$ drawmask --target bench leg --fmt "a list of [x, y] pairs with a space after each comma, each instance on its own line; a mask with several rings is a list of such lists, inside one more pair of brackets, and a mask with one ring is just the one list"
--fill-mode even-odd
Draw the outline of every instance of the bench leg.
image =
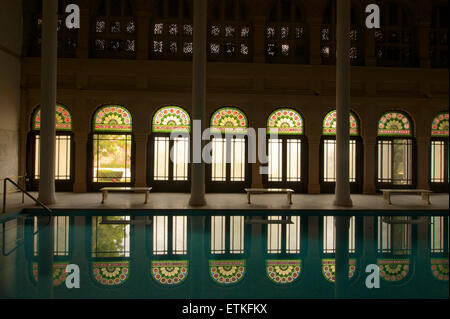
[[383, 195], [384, 200], [386, 200], [390, 206], [392, 204], [391, 201], [390, 196], [390, 192], [384, 192]]
[[422, 200], [428, 204], [429, 205], [431, 205], [429, 194], [430, 193], [422, 193]]
[[107, 193], [107, 191], [103, 191], [102, 194], [102, 202], [100, 203], [104, 204], [104, 203], [107, 198], [108, 191]]
[[290, 192], [289, 191], [287, 195], [288, 199], [289, 205], [292, 205], [292, 193]]
[[248, 205], [249, 204], [251, 204], [251, 195], [249, 191], [247, 194]]
[[148, 203], [148, 199], [149, 193], [148, 191], [146, 192], [145, 193], [145, 200], [144, 204], [147, 204]]

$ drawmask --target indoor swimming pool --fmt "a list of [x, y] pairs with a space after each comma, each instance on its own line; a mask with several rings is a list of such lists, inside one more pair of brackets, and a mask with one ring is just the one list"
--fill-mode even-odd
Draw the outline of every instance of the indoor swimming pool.
[[[348, 244], [349, 274], [348, 298], [448, 298], [448, 264], [449, 232], [448, 210], [436, 211], [338, 211], [226, 210], [203, 211], [187, 210], [72, 210], [54, 209], [52, 218], [38, 209], [25, 209], [19, 212], [1, 216], [0, 298], [88, 298], [215, 299], [240, 298], [247, 299], [334, 298], [336, 240], [333, 214], [348, 215], [350, 219]], [[368, 288], [366, 280], [370, 273], [365, 271], [368, 265], [377, 265], [379, 272], [379, 288]], [[53, 261], [52, 272], [48, 277], [43, 272]], [[78, 285], [73, 286], [75, 273], [73, 266], [78, 269]]]

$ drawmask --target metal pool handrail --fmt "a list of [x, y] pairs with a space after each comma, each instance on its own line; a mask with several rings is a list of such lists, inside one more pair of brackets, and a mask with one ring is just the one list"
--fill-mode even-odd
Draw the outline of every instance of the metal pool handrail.
[[24, 194], [31, 198], [34, 202], [40, 206], [49, 213], [49, 216], [53, 216], [53, 211], [29, 193], [15, 182], [9, 178], [5, 178], [3, 181], [3, 204], [2, 213], [3, 215], [6, 211], [6, 198], [7, 192], [6, 185], [7, 187], [7, 182], [9, 182], [16, 187]]

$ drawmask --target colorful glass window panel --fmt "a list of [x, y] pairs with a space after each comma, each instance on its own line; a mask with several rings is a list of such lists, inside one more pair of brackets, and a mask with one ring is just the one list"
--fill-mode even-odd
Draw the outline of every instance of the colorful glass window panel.
[[99, 132], [132, 132], [132, 119], [131, 115], [127, 109], [121, 106], [115, 105], [109, 105], [99, 109], [96, 113], [94, 117], [94, 131]]
[[[336, 135], [336, 123], [337, 115], [336, 110], [332, 110], [334, 111], [329, 112], [326, 116], [323, 123], [323, 135]], [[356, 116], [351, 112], [350, 111], [349, 122], [349, 128], [350, 136], [359, 136], [359, 124]]]
[[155, 115], [153, 119], [152, 131], [160, 133], [169, 133], [173, 132], [188, 133], [190, 132], [190, 117], [187, 112], [183, 109], [179, 107], [173, 106], [168, 106], [160, 109]]
[[275, 110], [270, 116], [267, 123], [267, 134], [290, 135], [303, 135], [303, 120], [299, 113], [292, 109], [286, 108]]
[[380, 119], [378, 125], [378, 136], [410, 136], [412, 135], [410, 118], [404, 114], [400, 112], [388, 112], [383, 115]]
[[211, 132], [230, 133], [239, 133], [246, 134], [248, 125], [247, 118], [243, 112], [237, 108], [231, 107], [226, 107], [220, 109], [214, 113], [211, 119]]
[[[57, 131], [71, 131], [72, 129], [72, 120], [71, 115], [67, 108], [61, 105], [57, 104], [56, 107], [56, 124], [55, 126]], [[33, 131], [34, 130], [40, 130], [41, 118], [41, 111], [40, 106], [36, 111], [34, 115], [32, 126]]]
[[431, 135], [435, 137], [449, 137], [449, 112], [443, 112], [439, 114], [433, 119], [432, 126]]

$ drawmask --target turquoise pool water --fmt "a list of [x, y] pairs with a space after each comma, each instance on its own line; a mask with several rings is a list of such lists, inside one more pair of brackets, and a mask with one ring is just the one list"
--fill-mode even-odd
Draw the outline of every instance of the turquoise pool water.
[[[333, 298], [335, 282], [335, 240], [332, 215], [337, 211], [289, 211], [289, 215], [282, 211], [140, 211], [123, 210], [119, 211], [74, 211], [56, 210], [53, 217], [48, 217], [38, 210], [25, 210], [1, 217], [0, 298], [168, 298], [245, 299]], [[351, 217], [348, 245], [349, 271], [348, 298], [448, 298], [448, 211], [350, 211], [340, 213]], [[378, 288], [368, 288], [366, 281], [371, 272], [366, 272], [367, 265], [377, 265], [379, 282]]]

